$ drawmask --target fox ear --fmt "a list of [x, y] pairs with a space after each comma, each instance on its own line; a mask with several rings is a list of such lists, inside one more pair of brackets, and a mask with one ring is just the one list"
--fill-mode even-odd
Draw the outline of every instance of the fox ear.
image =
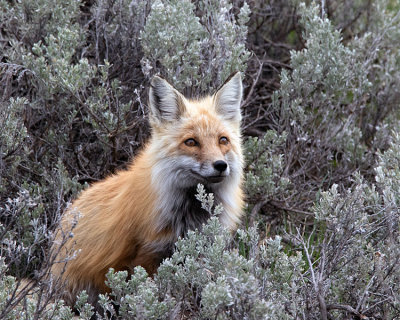
[[184, 97], [165, 80], [155, 75], [151, 81], [149, 95], [149, 103], [151, 115], [152, 119], [158, 122], [170, 121], [174, 121], [178, 120], [185, 110]]
[[241, 118], [240, 107], [242, 96], [242, 84], [241, 75], [239, 71], [230, 77], [214, 95], [214, 100], [216, 111], [224, 118], [228, 120], [236, 122], [240, 122]]

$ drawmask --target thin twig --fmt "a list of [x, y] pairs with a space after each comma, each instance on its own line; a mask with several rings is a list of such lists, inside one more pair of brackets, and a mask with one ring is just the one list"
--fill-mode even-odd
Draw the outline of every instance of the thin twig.
[[[263, 62], [260, 61], [256, 55], [255, 54], [256, 59], [259, 64], [259, 67], [257, 71], [255, 79], [254, 79], [249, 91], [245, 100], [242, 104], [242, 106], [246, 106], [249, 102], [251, 98], [255, 87], [258, 82], [260, 75], [262, 71], [263, 66]], [[264, 57], [263, 58], [264, 60]]]
[[326, 306], [327, 310], [335, 310], [333, 309], [339, 310], [343, 310], [352, 314], [360, 318], [361, 319], [368, 319], [368, 317], [367, 317], [356, 310], [352, 307], [348, 305], [336, 304], [330, 304]]

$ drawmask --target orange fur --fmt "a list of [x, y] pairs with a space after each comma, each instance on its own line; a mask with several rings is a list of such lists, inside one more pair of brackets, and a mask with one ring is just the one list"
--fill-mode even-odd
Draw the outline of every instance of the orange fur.
[[[200, 100], [187, 100], [161, 78], [153, 80], [150, 95], [150, 103], [152, 136], [149, 142], [126, 171], [121, 171], [114, 175], [94, 184], [82, 193], [65, 214], [57, 231], [53, 249], [56, 254], [56, 262], [53, 266], [51, 272], [54, 278], [64, 282], [63, 297], [69, 304], [73, 304], [78, 293], [84, 289], [89, 292], [91, 302], [95, 303], [98, 294], [106, 292], [105, 275], [109, 268], [132, 271], [135, 266], [141, 265], [151, 274], [155, 272], [162, 259], [166, 256], [177, 237], [185, 234], [188, 228], [199, 227], [203, 221], [199, 217], [204, 215], [192, 200], [187, 202], [184, 198], [199, 182], [205, 183], [225, 208], [220, 220], [227, 228], [234, 229], [242, 214], [243, 194], [241, 189], [242, 171], [242, 158], [240, 128], [240, 110], [237, 115], [229, 104], [233, 95], [240, 105], [241, 91], [236, 98], [234, 89], [241, 90], [240, 75], [228, 83], [214, 95]], [[219, 159], [227, 162], [229, 168], [222, 172], [216, 171], [215, 164]], [[192, 138], [199, 142], [197, 147], [188, 146], [185, 141]], [[208, 180], [217, 175], [227, 174], [216, 183]], [[191, 208], [197, 212], [191, 216], [179, 215], [181, 211], [190, 213]], [[221, 137], [227, 137], [230, 142], [226, 144], [220, 142]], [[66, 234], [67, 241], [61, 248], [60, 245]], [[228, 117], [224, 117], [224, 112], [232, 114]], [[72, 228], [71, 238], [67, 235]]]

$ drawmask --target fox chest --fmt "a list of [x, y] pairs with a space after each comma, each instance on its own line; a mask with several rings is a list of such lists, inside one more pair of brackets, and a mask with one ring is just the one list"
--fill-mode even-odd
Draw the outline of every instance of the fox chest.
[[160, 209], [160, 213], [158, 223], [158, 230], [169, 230], [174, 234], [176, 239], [185, 235], [190, 230], [201, 229], [202, 225], [208, 220], [210, 216], [209, 212], [203, 209], [200, 201], [196, 199], [196, 187], [195, 187], [183, 190], [180, 190], [164, 196]]
[[180, 237], [185, 236], [189, 230], [201, 229], [202, 225], [209, 219], [210, 214], [201, 207], [201, 202], [195, 198], [197, 188], [192, 188], [176, 193], [172, 196], [165, 195], [163, 199], [163, 205], [160, 209], [159, 213], [158, 222], [156, 225], [156, 230], [157, 236], [150, 241], [146, 241], [139, 246], [138, 250], [135, 250], [136, 256], [133, 260], [133, 266], [142, 265], [150, 274], [154, 272], [163, 259], [171, 256], [174, 250], [176, 240]]
[[208, 220], [210, 216], [209, 212], [203, 209], [200, 201], [196, 197], [196, 188], [190, 188], [192, 189], [185, 190], [185, 192], [172, 203], [169, 214], [169, 226], [175, 233], [178, 237], [183, 236], [190, 230], [201, 229], [202, 225]]

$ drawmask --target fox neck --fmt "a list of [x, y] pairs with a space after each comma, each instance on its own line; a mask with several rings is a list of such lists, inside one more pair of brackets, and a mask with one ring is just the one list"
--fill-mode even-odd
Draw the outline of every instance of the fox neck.
[[[197, 185], [183, 185], [179, 183], [184, 178], [179, 171], [172, 168], [166, 170], [168, 167], [167, 163], [162, 163], [169, 161], [164, 159], [154, 166], [152, 172], [152, 184], [155, 191], [157, 200], [156, 206], [157, 216], [156, 221], [157, 231], [170, 230], [174, 233], [176, 237], [184, 236], [188, 230], [200, 229], [210, 216], [209, 212], [203, 209], [200, 201], [196, 199]], [[205, 186], [206, 192], [214, 194], [215, 205], [223, 202], [220, 196], [220, 189], [224, 183], [219, 183], [220, 187], [210, 186]]]
[[[199, 200], [196, 199], [196, 187], [183, 188], [185, 189], [176, 190], [170, 189], [170, 193], [162, 195], [166, 200], [168, 199], [169, 204], [162, 208], [159, 223], [159, 228], [162, 229], [167, 228], [172, 230], [176, 237], [183, 236], [187, 233], [188, 230], [200, 229], [210, 216], [209, 212], [203, 209]], [[206, 188], [207, 193], [212, 191], [206, 187]], [[167, 201], [163, 201], [164, 205]]]

